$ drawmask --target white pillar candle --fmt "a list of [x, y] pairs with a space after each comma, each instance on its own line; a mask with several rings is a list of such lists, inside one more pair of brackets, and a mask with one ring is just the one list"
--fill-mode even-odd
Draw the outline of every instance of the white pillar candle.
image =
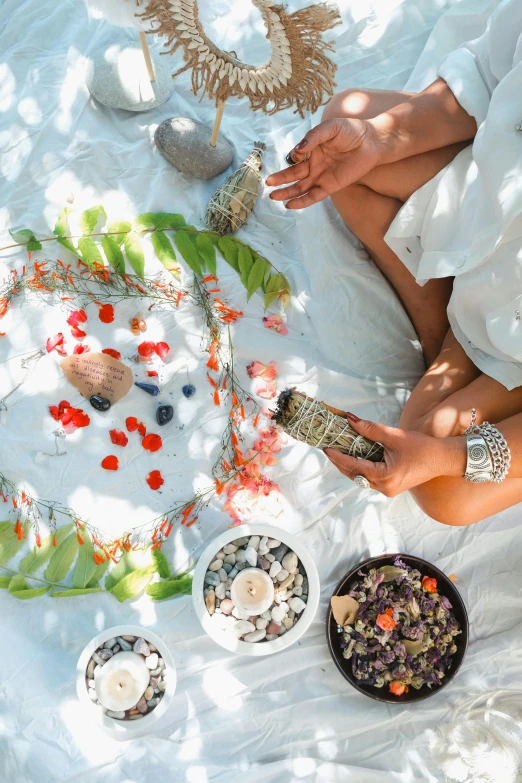
[[231, 599], [236, 608], [240, 611], [250, 615], [260, 615], [270, 607], [274, 600], [274, 585], [271, 578], [266, 571], [258, 568], [246, 568], [239, 572], [232, 582], [231, 591]]
[[123, 711], [133, 708], [142, 696], [149, 684], [150, 672], [143, 657], [131, 651], [124, 651], [116, 654], [106, 662], [104, 666], [98, 666], [95, 670], [94, 676], [95, 682], [95, 689], [99, 702], [107, 709], [113, 711]]

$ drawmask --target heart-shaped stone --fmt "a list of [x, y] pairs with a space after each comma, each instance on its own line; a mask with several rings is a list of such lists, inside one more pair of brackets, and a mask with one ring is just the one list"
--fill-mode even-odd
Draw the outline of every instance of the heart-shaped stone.
[[234, 148], [225, 138], [222, 133], [219, 134], [215, 148], [210, 145], [212, 130], [203, 124], [187, 118], [176, 117], [162, 122], [156, 129], [154, 138], [157, 146], [162, 155], [174, 166], [180, 171], [204, 180], [212, 179], [229, 167], [233, 160]]
[[110, 401], [111, 405], [118, 401], [127, 394], [133, 383], [133, 378], [131, 369], [123, 363], [104, 353], [90, 353], [70, 356], [61, 361], [60, 365], [67, 379], [84, 397], [89, 398], [93, 395], [98, 395]]

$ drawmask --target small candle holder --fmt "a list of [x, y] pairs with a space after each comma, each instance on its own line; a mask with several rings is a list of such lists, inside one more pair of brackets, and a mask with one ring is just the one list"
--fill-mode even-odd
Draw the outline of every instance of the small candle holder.
[[[149, 629], [131, 625], [122, 625], [109, 628], [103, 631], [91, 640], [85, 647], [78, 660], [76, 681], [78, 698], [85, 708], [92, 720], [102, 727], [106, 733], [117, 740], [125, 741], [143, 736], [153, 732], [168, 722], [168, 711], [171, 706], [176, 687], [176, 668], [172, 655], [162, 639]], [[156, 706], [138, 720], [125, 720], [109, 717], [100, 706], [91, 700], [87, 683], [87, 669], [94, 653], [109, 640], [125, 636], [143, 639], [156, 648], [158, 655], [164, 662], [164, 669], [167, 674], [165, 680], [165, 689], [162, 697]]]
[[[255, 656], [270, 655], [285, 649], [301, 638], [313, 621], [319, 604], [320, 584], [317, 569], [309, 552], [299, 540], [282, 529], [266, 524], [244, 524], [227, 530], [212, 541], [200, 558], [194, 573], [192, 594], [195, 611], [204, 629], [211, 638], [224, 648], [240, 655]], [[232, 603], [231, 598], [219, 599], [205, 591], [210, 572], [218, 576], [222, 566], [216, 560], [216, 553], [233, 548], [232, 544], [240, 539], [250, 540], [252, 536], [279, 542], [288, 549], [285, 554], [297, 555], [299, 569], [307, 584], [307, 594], [306, 605], [298, 612], [291, 612], [294, 616], [293, 623], [287, 623], [289, 630], [284, 626], [280, 634], [270, 633], [270, 625], [274, 620], [268, 621], [266, 629], [258, 629], [254, 623], [248, 620], [246, 611], [233, 614], [234, 621], [243, 622], [246, 630], [242, 638], [237, 638], [232, 629], [233, 619], [224, 618], [224, 627], [220, 624], [221, 617], [216, 615], [215, 607], [221, 609], [221, 601], [227, 600]], [[258, 567], [259, 559], [255, 564], [253, 556], [250, 552], [244, 570]], [[299, 588], [294, 595], [285, 589], [286, 597], [281, 603], [299, 598]], [[275, 578], [276, 592], [289, 578], [283, 574], [283, 580], [279, 583]], [[251, 619], [267, 617], [267, 613], [257, 614], [253, 611]], [[231, 596], [233, 582], [227, 590]], [[267, 548], [267, 554], [278, 550]], [[285, 623], [281, 617], [279, 625]], [[276, 617], [283, 613], [276, 611]]]

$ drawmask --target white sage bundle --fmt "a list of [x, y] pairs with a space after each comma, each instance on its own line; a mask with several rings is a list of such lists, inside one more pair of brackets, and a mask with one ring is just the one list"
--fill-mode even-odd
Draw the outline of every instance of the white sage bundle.
[[378, 462], [383, 460], [384, 453], [382, 444], [370, 440], [358, 434], [352, 427], [342, 412], [328, 406], [316, 399], [311, 398], [294, 389], [287, 389], [280, 394], [277, 401], [277, 408], [272, 418], [285, 432], [295, 439], [320, 449], [334, 448], [348, 455]]
[[233, 233], [245, 224], [257, 200], [261, 178], [262, 164], [262, 157], [267, 145], [257, 140], [251, 153], [238, 169], [230, 175], [214, 194], [209, 202], [206, 213], [206, 223], [209, 229], [224, 235]]

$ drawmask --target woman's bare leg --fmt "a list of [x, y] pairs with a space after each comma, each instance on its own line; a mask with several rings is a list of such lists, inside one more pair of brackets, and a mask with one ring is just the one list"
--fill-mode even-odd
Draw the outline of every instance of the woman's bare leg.
[[[363, 244], [376, 264], [394, 288], [411, 320], [419, 338], [428, 366], [438, 354], [449, 325], [446, 310], [452, 288], [452, 280], [448, 278], [429, 281], [424, 287], [419, 286], [412, 275], [384, 241], [384, 235], [400, 208], [410, 195], [445, 167], [467, 143], [461, 143], [405, 159], [392, 164], [377, 167], [359, 182], [333, 195], [332, 200], [343, 220]], [[345, 117], [371, 118], [391, 107], [408, 100], [414, 94], [397, 91], [375, 90], [345, 90], [334, 97], [325, 108], [322, 118]]]
[[[426, 433], [436, 437], [447, 437], [461, 434], [469, 424], [472, 408], [476, 409], [478, 423], [486, 420], [501, 425], [502, 420], [522, 412], [522, 387], [509, 391], [495, 380], [480, 372], [466, 354], [450, 330], [439, 356], [415, 388], [404, 409], [400, 422], [401, 427]], [[440, 477], [413, 489], [411, 493], [418, 505], [429, 516], [448, 525], [468, 525], [488, 517], [522, 501], [522, 479], [507, 479], [501, 483], [471, 484], [460, 478]]]

